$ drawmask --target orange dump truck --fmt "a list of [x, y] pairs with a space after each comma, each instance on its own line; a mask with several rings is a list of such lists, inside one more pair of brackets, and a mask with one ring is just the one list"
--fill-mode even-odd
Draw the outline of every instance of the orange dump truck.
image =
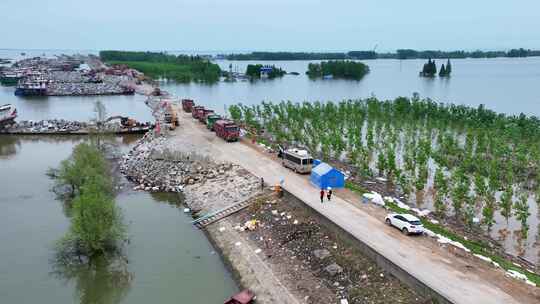
[[204, 107], [202, 106], [194, 106], [192, 109], [192, 117], [196, 119], [199, 119], [200, 115], [202, 115], [204, 111]]
[[234, 123], [233, 121], [227, 120], [219, 120], [214, 123], [214, 132], [215, 130], [217, 136], [227, 141], [238, 141], [240, 134], [239, 130], [240, 132], [239, 126]]
[[182, 107], [184, 111], [188, 113], [192, 112], [192, 108], [193, 108], [195, 104], [193, 100], [191, 99], [182, 99]]

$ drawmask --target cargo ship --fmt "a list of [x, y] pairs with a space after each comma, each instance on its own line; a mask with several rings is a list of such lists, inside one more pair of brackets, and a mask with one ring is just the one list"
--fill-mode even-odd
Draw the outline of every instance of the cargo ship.
[[10, 104], [6, 104], [1, 106], [0, 107], [0, 127], [11, 124], [13, 123], [17, 116], [17, 111], [15, 107]]
[[47, 94], [47, 84], [44, 82], [39, 82], [26, 81], [22, 82], [19, 82], [15, 91], [15, 95], [18, 96], [46, 96]]

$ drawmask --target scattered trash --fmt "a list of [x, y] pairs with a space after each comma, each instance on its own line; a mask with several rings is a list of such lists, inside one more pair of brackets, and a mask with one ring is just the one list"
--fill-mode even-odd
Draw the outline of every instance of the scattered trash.
[[248, 220], [244, 225], [244, 229], [252, 231], [256, 229], [259, 223], [259, 221], [257, 220]]
[[340, 302], [340, 304], [348, 304], [348, 300], [346, 299], [341, 299]]
[[255, 249], [257, 250], [253, 251], [257, 254], [261, 252], [263, 250], [259, 249]]
[[517, 271], [513, 270], [508, 270], [507, 269], [506, 276], [514, 278], [523, 281], [529, 285], [537, 287], [536, 286], [536, 284], [528, 279], [527, 276]]
[[184, 210], [184, 213], [189, 213], [190, 211], [190, 209], [188, 208], [184, 208], [183, 212]]
[[293, 223], [295, 225], [297, 225], [299, 223], [298, 220], [294, 220]]
[[224, 232], [226, 230], [225, 227], [220, 227], [219, 230], [220, 232]]
[[236, 241], [235, 246], [239, 246], [243, 243], [240, 242], [237, 242]]
[[375, 192], [370, 192], [372, 193], [364, 193], [363, 196], [366, 199], [377, 205], [384, 206], [385, 206], [385, 203], [382, 197], [379, 193]]

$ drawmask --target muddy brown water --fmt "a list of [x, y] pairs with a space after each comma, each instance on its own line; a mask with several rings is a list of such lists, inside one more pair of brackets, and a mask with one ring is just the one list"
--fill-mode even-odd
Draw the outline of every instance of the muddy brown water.
[[[50, 190], [53, 182], [44, 174], [49, 167], [54, 167], [70, 155], [72, 149], [84, 137], [21, 137], [0, 135], [0, 264], [0, 302], [7, 303], [221, 303], [238, 289], [235, 283], [217, 254], [202, 232], [192, 226], [190, 216], [183, 213], [183, 208], [177, 206], [178, 200], [176, 196], [131, 191], [127, 189], [119, 194], [117, 201], [122, 210], [131, 242], [126, 247], [126, 261], [99, 261], [91, 268], [57, 267], [53, 261], [55, 242], [63, 236], [70, 226], [62, 204]], [[135, 138], [116, 137], [116, 142], [126, 148]]]

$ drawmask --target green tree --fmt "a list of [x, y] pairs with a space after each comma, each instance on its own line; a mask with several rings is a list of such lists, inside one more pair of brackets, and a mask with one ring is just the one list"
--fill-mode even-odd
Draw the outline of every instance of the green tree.
[[243, 117], [241, 108], [237, 105], [230, 105], [228, 109], [232, 119], [237, 122], [241, 122]]
[[122, 223], [122, 216], [112, 197], [103, 190], [103, 184], [106, 183], [99, 174], [94, 176], [89, 176], [84, 186], [80, 196], [74, 199], [73, 206], [70, 233], [67, 237], [80, 246], [80, 250], [91, 256], [98, 254], [102, 254], [109, 250], [116, 248], [116, 242], [125, 237], [125, 229]]
[[496, 208], [496, 205], [495, 198], [494, 194], [488, 194], [486, 198], [486, 201], [482, 209], [482, 222], [487, 228], [488, 232], [491, 231], [492, 226], [495, 224], [494, 216]]
[[450, 59], [447, 60], [446, 69], [446, 76], [450, 76], [452, 71], [452, 66], [450, 60]]
[[442, 65], [439, 72], [439, 76], [441, 77], [445, 77], [447, 75], [446, 72], [447, 74], [445, 67], [445, 66], [443, 63]]
[[528, 195], [527, 193], [523, 193], [518, 200], [514, 203], [513, 207], [516, 218], [520, 221], [521, 225], [521, 230], [522, 238], [527, 238], [529, 227], [527, 221], [530, 215], [528, 201]]
[[500, 207], [501, 211], [500, 212], [503, 217], [505, 217], [506, 221], [508, 222], [510, 215], [511, 217], [512, 206], [513, 190], [512, 186], [508, 186], [504, 191], [501, 196]]

